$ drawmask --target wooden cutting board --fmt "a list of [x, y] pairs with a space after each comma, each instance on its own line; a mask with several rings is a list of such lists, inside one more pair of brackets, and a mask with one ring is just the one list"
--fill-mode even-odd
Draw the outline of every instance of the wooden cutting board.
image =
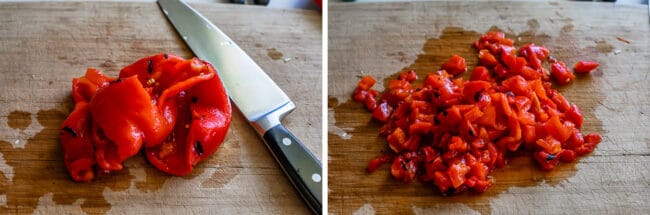
[[[611, 3], [551, 2], [464, 3], [460, 2], [427, 2], [359, 4], [330, 2], [329, 29], [328, 117], [329, 211], [334, 214], [560, 214], [646, 214], [650, 213], [650, 97], [649, 75], [650, 71], [650, 30], [646, 6], [615, 5]], [[490, 29], [502, 29], [519, 45], [530, 42], [543, 45], [552, 50], [550, 54], [572, 66], [579, 60], [593, 60], [602, 64], [595, 72], [585, 77], [578, 77], [572, 85], [559, 89], [572, 102], [580, 106], [585, 117], [584, 133], [600, 132], [604, 139], [594, 152], [571, 164], [562, 164], [551, 172], [543, 172], [527, 157], [514, 158], [507, 166], [492, 173], [494, 184], [486, 193], [441, 197], [435, 187], [417, 182], [405, 185], [389, 177], [389, 164], [370, 174], [364, 173], [368, 161], [388, 150], [385, 141], [377, 135], [380, 126], [362, 106], [350, 99], [360, 75], [371, 75], [379, 80], [377, 89], [382, 91], [388, 80], [407, 68], [414, 68], [422, 78], [428, 72], [437, 70], [441, 64], [453, 54], [458, 54], [466, 58], [469, 66], [477, 63], [477, 54], [470, 44]], [[617, 40], [617, 37], [629, 40], [630, 44]]]
[[[156, 3], [66, 2], [48, 3], [0, 3], [0, 173], [0, 213], [78, 214], [84, 212], [92, 214], [112, 213], [155, 214], [165, 213], [178, 214], [203, 213], [247, 214], [252, 213], [308, 213], [307, 209], [262, 142], [239, 111], [234, 109], [232, 123], [225, 141], [215, 155], [198, 165], [190, 176], [176, 177], [163, 174], [147, 163], [141, 154], [127, 160], [124, 169], [89, 183], [73, 183], [66, 172], [58, 140], [59, 127], [71, 109], [71, 79], [83, 75], [88, 67], [98, 68], [115, 77], [121, 68], [141, 58], [158, 53], [173, 53], [190, 59], [192, 54], [167, 21]], [[284, 122], [308, 147], [320, 160], [321, 156], [321, 62], [321, 14], [314, 11], [270, 9], [264, 7], [212, 4], [194, 4], [195, 8], [211, 20], [239, 44], [285, 91], [296, 102], [297, 108]]]

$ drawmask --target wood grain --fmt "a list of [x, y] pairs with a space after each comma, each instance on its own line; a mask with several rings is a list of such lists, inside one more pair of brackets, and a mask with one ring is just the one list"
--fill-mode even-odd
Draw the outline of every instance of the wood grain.
[[[147, 163], [141, 154], [125, 162], [125, 169], [90, 183], [81, 184], [72, 182], [66, 173], [58, 141], [59, 126], [71, 110], [72, 102], [70, 97], [71, 79], [83, 75], [87, 67], [99, 68], [109, 75], [116, 76], [121, 68], [143, 57], [163, 52], [176, 54], [188, 58], [193, 56], [163, 15], [157, 4], [151, 2], [129, 3], [103, 2], [52, 2], [48, 3], [0, 3], [0, 172], [0, 213], [28, 213], [55, 214], [84, 212], [93, 214], [110, 213], [158, 214], [221, 213], [229, 214], [246, 213], [292, 213], [304, 214], [308, 211], [260, 139], [238, 111], [234, 110], [232, 124], [225, 142], [214, 156], [198, 165], [193, 173], [185, 178], [165, 175]], [[297, 109], [285, 119], [285, 125], [321, 159], [321, 117], [319, 113], [321, 109], [321, 14], [313, 11], [269, 9], [264, 7], [212, 4], [194, 4], [195, 8], [211, 20], [239, 44], [287, 93], [297, 105]], [[271, 59], [267, 54], [272, 48], [288, 59]]]
[[[647, 83], [650, 70], [650, 32], [647, 10], [644, 6], [613, 5], [609, 3], [555, 2], [472, 2], [431, 2], [354, 4], [330, 2], [329, 12], [328, 111], [329, 212], [333, 214], [439, 214], [650, 214], [650, 137], [649, 126], [650, 87]], [[484, 194], [466, 194], [450, 197], [441, 197], [435, 187], [417, 182], [406, 185], [395, 181], [389, 176], [388, 165], [371, 174], [366, 174], [364, 170], [369, 160], [388, 150], [385, 141], [377, 135], [380, 124], [374, 121], [361, 105], [350, 100], [352, 93], [360, 76], [371, 75], [380, 81], [377, 90], [383, 90], [387, 80], [407, 68], [414, 68], [421, 78], [427, 73], [438, 69], [440, 64], [453, 54], [458, 54], [466, 58], [469, 65], [476, 65], [477, 55], [470, 44], [489, 29], [500, 29], [520, 44], [532, 42], [549, 47], [552, 55], [571, 66], [579, 60], [594, 60], [601, 63], [599, 69], [589, 76], [577, 78], [573, 84], [559, 89], [567, 98], [580, 106], [585, 116], [584, 132], [600, 132], [604, 139], [594, 152], [571, 164], [563, 164], [551, 172], [542, 172], [527, 157], [515, 157], [507, 166], [492, 173], [495, 184]], [[616, 36], [629, 40], [629, 44], [619, 41]]]

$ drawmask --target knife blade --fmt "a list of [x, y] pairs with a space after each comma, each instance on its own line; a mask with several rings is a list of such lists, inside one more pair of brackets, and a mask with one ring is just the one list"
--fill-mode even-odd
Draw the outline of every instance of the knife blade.
[[184, 2], [177, 0], [158, 0], [159, 5], [165, 15], [185, 42], [196, 56], [213, 64], [224, 84], [231, 99], [235, 105], [247, 119], [261, 137], [280, 166], [300, 195], [314, 213], [321, 214], [322, 182], [322, 165], [303, 144], [281, 124], [281, 119], [294, 109], [295, 105], [291, 100], [259, 66], [232, 40], [215, 25]]

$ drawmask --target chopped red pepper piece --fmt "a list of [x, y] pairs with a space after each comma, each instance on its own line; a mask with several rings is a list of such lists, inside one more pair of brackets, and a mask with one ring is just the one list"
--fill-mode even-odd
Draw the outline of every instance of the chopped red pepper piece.
[[465, 59], [457, 55], [453, 55], [446, 63], [442, 65], [442, 69], [447, 71], [449, 74], [453, 75], [457, 75], [465, 72], [466, 70], [466, 66]]
[[551, 65], [551, 74], [556, 81], [561, 85], [565, 85], [570, 83], [575, 79], [575, 75], [569, 71], [569, 70], [566, 66], [562, 61], [557, 61], [559, 62], [553, 63]]
[[592, 71], [598, 67], [599, 65], [598, 63], [589, 61], [579, 61], [574, 65], [574, 69], [575, 73], [580, 74], [590, 73]]
[[364, 76], [358, 84], [358, 87], [363, 90], [369, 90], [375, 83], [376, 82], [375, 79], [370, 76]]

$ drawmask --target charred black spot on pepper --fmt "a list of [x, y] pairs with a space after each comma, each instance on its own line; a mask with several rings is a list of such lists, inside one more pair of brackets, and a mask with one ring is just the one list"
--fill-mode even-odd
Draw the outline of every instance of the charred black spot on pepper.
[[148, 63], [147, 70], [150, 75], [153, 71], [153, 62], [150, 58], [148, 61]]
[[439, 98], [440, 96], [439, 92], [436, 90], [433, 92], [433, 94], [435, 98]]
[[474, 95], [474, 99], [477, 103], [481, 98], [482, 93], [481, 91], [477, 91]]
[[454, 194], [456, 191], [456, 189], [452, 187], [451, 187], [445, 191], [443, 195], [445, 196], [449, 196]]
[[196, 151], [199, 156], [200, 156], [204, 153], [201, 142], [200, 141], [196, 141], [195, 143], [195, 147], [194, 145]]
[[168, 59], [168, 54], [166, 53], [164, 53], [164, 58], [167, 59]]
[[470, 130], [469, 128], [468, 133], [469, 135], [473, 137], [474, 136], [476, 135], [474, 133], [471, 128]]
[[77, 137], [77, 132], [72, 128], [68, 126], [64, 126], [66, 127], [62, 128], [62, 130], [67, 132], [71, 134], [73, 137]]
[[118, 83], [121, 82], [121, 78], [119, 78], [115, 80], [110, 82], [110, 84]]
[[192, 103], [197, 103], [198, 99], [198, 97], [192, 97], [191, 100]]
[[404, 171], [407, 171], [407, 167], [403, 161], [400, 162], [400, 163]]
[[438, 118], [434, 117], [434, 125], [439, 125], [440, 124], [440, 120]]
[[446, 110], [442, 110], [442, 112], [443, 116], [447, 116], [448, 112]]
[[553, 154], [549, 154], [546, 158], [546, 161], [550, 161], [555, 159], [556, 157], [557, 156]]

